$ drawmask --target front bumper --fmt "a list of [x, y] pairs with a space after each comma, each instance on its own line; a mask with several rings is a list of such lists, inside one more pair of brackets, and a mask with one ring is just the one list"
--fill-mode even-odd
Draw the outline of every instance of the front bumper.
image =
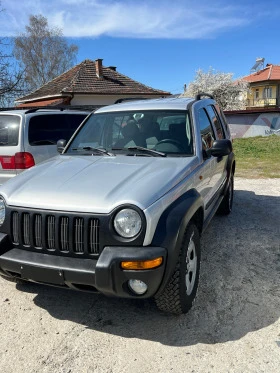
[[[66, 257], [46, 254], [14, 248], [0, 255], [0, 274], [5, 276], [14, 277], [61, 287], [73, 288], [77, 290], [82, 290], [100, 292], [107, 295], [129, 298], [147, 298], [153, 296], [159, 288], [163, 278], [165, 270], [166, 256], [167, 256], [166, 249], [159, 247], [118, 247], [106, 246], [97, 260], [91, 259]], [[137, 261], [154, 259], [161, 256], [163, 259], [163, 264], [157, 268], [146, 270], [123, 270], [120, 265], [121, 261]], [[144, 281], [149, 288], [145, 294], [140, 296], [133, 293], [128, 286], [129, 279], [136, 279]]]

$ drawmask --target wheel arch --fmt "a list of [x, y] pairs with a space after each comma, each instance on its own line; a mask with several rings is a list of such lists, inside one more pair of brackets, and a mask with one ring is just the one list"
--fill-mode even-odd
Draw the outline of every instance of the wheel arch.
[[228, 158], [227, 167], [227, 178], [229, 179], [231, 173], [235, 174], [235, 168], [236, 166], [235, 157], [234, 153], [231, 153]]
[[225, 195], [226, 192], [228, 188], [231, 176], [232, 174], [234, 177], [236, 165], [235, 156], [233, 152], [228, 156], [228, 159], [226, 167], [226, 173], [227, 173], [226, 177], [226, 181], [224, 189], [222, 194]]
[[159, 293], [164, 289], [174, 271], [183, 241], [186, 229], [190, 222], [194, 223], [197, 227], [200, 234], [202, 233], [203, 229], [204, 216], [203, 199], [196, 189], [191, 189], [181, 196], [175, 201], [164, 211], [159, 220], [151, 245], [156, 246], [165, 247], [167, 250], [167, 260], [165, 274], [161, 285], [158, 292]]

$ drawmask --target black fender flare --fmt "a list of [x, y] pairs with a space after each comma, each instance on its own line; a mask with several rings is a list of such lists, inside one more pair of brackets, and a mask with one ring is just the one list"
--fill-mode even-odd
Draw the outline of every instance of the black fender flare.
[[225, 185], [223, 192], [223, 195], [225, 195], [228, 189], [229, 184], [231, 175], [232, 173], [234, 176], [235, 170], [235, 156], [233, 152], [231, 152], [228, 157], [226, 168], [227, 173], [227, 177]]
[[185, 193], [173, 202], [162, 214], [160, 218], [152, 241], [151, 246], [157, 246], [167, 248], [167, 259], [165, 273], [163, 280], [157, 293], [164, 289], [174, 271], [177, 262], [184, 236], [186, 228], [190, 221], [194, 220], [200, 233], [202, 233], [204, 217], [203, 200], [200, 194], [195, 189], [191, 189]]

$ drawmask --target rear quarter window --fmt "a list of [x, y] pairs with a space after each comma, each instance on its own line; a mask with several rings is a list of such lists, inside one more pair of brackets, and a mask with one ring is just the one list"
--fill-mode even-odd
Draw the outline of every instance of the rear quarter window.
[[56, 144], [59, 139], [64, 139], [68, 141], [74, 132], [87, 115], [85, 114], [75, 114], [63, 114], [39, 115], [31, 117], [29, 123], [28, 134], [28, 138], [30, 145], [34, 146], [45, 145], [52, 145]]
[[0, 146], [18, 146], [19, 131], [20, 121], [20, 117], [15, 115], [0, 115]]

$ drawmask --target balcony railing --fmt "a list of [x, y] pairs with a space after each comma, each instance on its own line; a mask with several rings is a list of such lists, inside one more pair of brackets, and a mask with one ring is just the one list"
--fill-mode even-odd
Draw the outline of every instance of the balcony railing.
[[278, 106], [279, 104], [279, 98], [275, 98], [277, 97], [273, 98], [267, 98], [251, 99], [247, 99], [246, 106], [249, 107], [263, 107]]

